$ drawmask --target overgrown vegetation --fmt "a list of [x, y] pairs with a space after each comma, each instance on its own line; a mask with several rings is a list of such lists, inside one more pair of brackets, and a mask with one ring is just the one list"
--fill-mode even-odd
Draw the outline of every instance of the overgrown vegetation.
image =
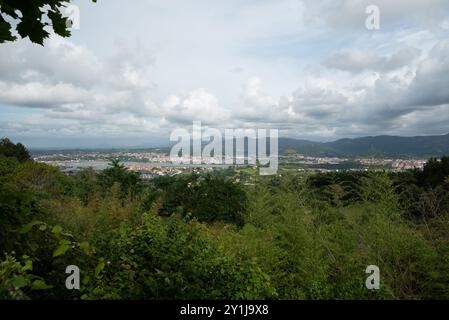
[[[73, 176], [65, 176], [58, 169], [34, 162], [25, 156], [21, 146], [5, 141], [0, 148], [0, 299], [245, 299], [449, 299], [449, 158], [432, 159], [423, 170], [400, 173], [370, 172], [338, 172], [323, 174], [287, 173], [274, 177], [263, 177], [245, 172], [245, 177], [251, 176], [251, 183], [242, 183], [242, 173], [195, 174], [160, 178], [146, 183], [115, 160], [110, 168], [98, 173], [89, 168]], [[80, 290], [67, 290], [65, 286], [65, 268], [69, 265], [79, 265], [82, 278]], [[378, 265], [381, 271], [381, 290], [367, 290], [365, 269], [369, 265]]]

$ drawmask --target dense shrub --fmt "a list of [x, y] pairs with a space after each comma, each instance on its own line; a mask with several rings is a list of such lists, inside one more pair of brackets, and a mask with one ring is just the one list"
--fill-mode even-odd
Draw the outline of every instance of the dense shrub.
[[240, 185], [236, 183], [231, 179], [216, 175], [207, 174], [203, 175], [193, 174], [180, 177], [170, 178], [163, 178], [156, 182], [156, 185], [163, 190], [162, 196], [163, 202], [160, 212], [165, 215], [169, 215], [176, 213], [186, 216], [195, 218], [202, 222], [218, 222], [233, 223], [239, 226], [243, 225], [244, 215], [247, 204], [245, 192]]
[[102, 279], [85, 298], [130, 299], [250, 299], [274, 297], [275, 292], [270, 283], [270, 277], [265, 273], [254, 263], [242, 264], [236, 259], [228, 255], [212, 241], [206, 229], [193, 222], [186, 222], [175, 216], [165, 219], [150, 213], [146, 215], [144, 223], [136, 229], [124, 227], [119, 238], [112, 243], [115, 248]]
[[21, 162], [31, 160], [30, 154], [29, 153], [25, 146], [20, 143], [15, 144], [8, 139], [4, 138], [0, 140], [0, 156], [9, 157], [14, 158]]
[[[449, 221], [447, 160], [433, 160], [423, 170], [400, 173], [370, 172], [339, 172], [320, 174], [284, 172], [276, 177], [249, 176], [251, 171], [235, 174], [228, 170], [214, 174], [195, 174], [160, 178], [146, 184], [116, 160], [103, 172], [84, 170], [74, 176], [65, 176], [57, 168], [13, 157], [0, 156], [0, 299], [322, 299], [443, 299], [449, 297]], [[70, 291], [65, 288], [65, 267], [72, 264], [80, 266], [82, 277], [81, 291]], [[381, 290], [367, 290], [365, 269], [369, 265], [379, 265], [381, 274]], [[240, 180], [252, 181], [245, 185]]]

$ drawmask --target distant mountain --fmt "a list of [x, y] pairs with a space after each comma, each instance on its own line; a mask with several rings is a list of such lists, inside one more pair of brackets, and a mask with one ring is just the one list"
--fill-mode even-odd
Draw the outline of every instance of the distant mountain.
[[[288, 138], [279, 138], [279, 154], [298, 153], [306, 156], [323, 157], [384, 157], [419, 158], [440, 157], [444, 155], [449, 155], [449, 134], [438, 136], [419, 136], [411, 137], [389, 136], [386, 135], [370, 137], [365, 137], [350, 139], [342, 139], [330, 142], [318, 142]], [[105, 152], [110, 151], [124, 150], [141, 151], [154, 151], [155, 148], [168, 153], [170, 149], [177, 142], [173, 142], [163, 147], [156, 145], [151, 147], [144, 145], [140, 146], [116, 148], [104, 147], [96, 149], [92, 148], [80, 148], [74, 149], [66, 148], [65, 152], [73, 152], [91, 150], [96, 150]], [[54, 148], [47, 150], [31, 149], [33, 155], [47, 154], [49, 150], [65, 150], [63, 148], [59, 149]], [[202, 146], [209, 144], [203, 141]], [[247, 143], [244, 147], [246, 154]], [[225, 141], [223, 139], [223, 151]], [[234, 144], [234, 152], [237, 150]]]
[[365, 137], [350, 139], [342, 139], [331, 142], [322, 143], [303, 140], [298, 140], [287, 138], [279, 138], [279, 151], [282, 155], [288, 152], [295, 152], [310, 156], [345, 156], [349, 157], [358, 156], [389, 157], [420, 157], [424, 158], [434, 156], [449, 155], [449, 134], [440, 136], [424, 136], [408, 137], [390, 136], [382, 135], [384, 136]]

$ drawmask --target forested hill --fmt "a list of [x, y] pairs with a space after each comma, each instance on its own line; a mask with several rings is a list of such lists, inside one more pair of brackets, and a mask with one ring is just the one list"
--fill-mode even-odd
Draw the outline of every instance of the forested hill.
[[303, 140], [298, 140], [287, 138], [281, 138], [279, 142], [279, 150], [281, 154], [291, 151], [295, 151], [308, 156], [366, 156], [401, 157], [426, 157], [440, 156], [449, 154], [449, 134], [438, 136], [421, 136], [411, 137], [389, 136], [385, 135], [372, 137], [364, 137], [352, 139], [342, 139], [331, 142], [322, 143]]
[[[327, 157], [357, 157], [361, 156], [378, 157], [387, 157], [420, 158], [427, 159], [433, 157], [440, 157], [449, 155], [449, 134], [437, 136], [419, 136], [411, 137], [389, 136], [385, 135], [379, 136], [372, 136], [349, 139], [342, 139], [330, 142], [318, 142], [307, 140], [302, 140], [283, 137], [279, 139], [279, 152], [281, 155], [291, 152], [299, 153], [306, 156]], [[154, 146], [147, 145], [136, 148], [131, 148], [128, 150], [139, 151], [146, 151], [150, 149], [154, 149]], [[164, 148], [156, 148], [161, 151], [168, 152], [171, 147], [177, 143], [172, 142]], [[32, 150], [33, 155], [45, 154], [49, 150]], [[122, 147], [115, 149], [103, 149], [103, 151], [124, 150]], [[74, 149], [72, 150], [66, 150], [63, 152], [77, 152], [84, 149]], [[223, 139], [223, 149], [226, 143]], [[203, 142], [203, 146], [209, 143]], [[245, 145], [245, 153], [247, 146], [247, 142]], [[236, 147], [234, 144], [234, 152]]]

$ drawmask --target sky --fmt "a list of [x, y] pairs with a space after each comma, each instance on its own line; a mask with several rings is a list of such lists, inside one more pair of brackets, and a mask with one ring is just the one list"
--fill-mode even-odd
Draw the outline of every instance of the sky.
[[[191, 128], [193, 121], [201, 121], [204, 127], [224, 128], [279, 128], [280, 136], [321, 141], [372, 135], [436, 135], [449, 133], [449, 1], [443, 0], [136, 0], [124, 2], [119, 0], [99, 0], [95, 4], [87, 0], [72, 1], [79, 10], [78, 29], [73, 30], [70, 39], [51, 34], [42, 47], [24, 39], [11, 43], [0, 44], [0, 136], [19, 141], [32, 148], [119, 147], [157, 146], [168, 143], [171, 131], [178, 128]], [[372, 4], [379, 8], [379, 29], [367, 28], [366, 21], [371, 15], [366, 10]]]

